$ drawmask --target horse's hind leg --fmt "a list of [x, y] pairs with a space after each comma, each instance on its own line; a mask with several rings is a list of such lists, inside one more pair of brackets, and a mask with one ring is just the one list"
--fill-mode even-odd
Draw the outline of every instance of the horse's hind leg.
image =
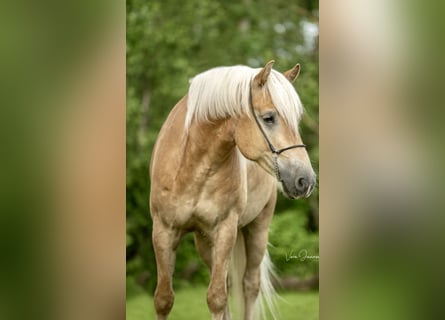
[[242, 230], [245, 239], [246, 255], [246, 269], [243, 280], [243, 287], [245, 303], [245, 320], [250, 320], [255, 319], [254, 308], [259, 292], [261, 283], [261, 263], [266, 251], [268, 239], [268, 231], [275, 207], [276, 199], [276, 193], [274, 192], [266, 206], [254, 220]]
[[[195, 232], [195, 245], [200, 256], [203, 260], [207, 266], [210, 272], [211, 272], [212, 268], [212, 247], [211, 240], [205, 235], [199, 232]], [[231, 320], [230, 312], [229, 303], [227, 303], [223, 318], [223, 320]]]
[[165, 320], [173, 307], [174, 295], [172, 284], [172, 278], [174, 269], [176, 254], [176, 249], [180, 239], [181, 235], [179, 231], [167, 227], [159, 218], [153, 217], [153, 227], [152, 240], [156, 258], [157, 268], [157, 285], [154, 297], [154, 303], [158, 320]]

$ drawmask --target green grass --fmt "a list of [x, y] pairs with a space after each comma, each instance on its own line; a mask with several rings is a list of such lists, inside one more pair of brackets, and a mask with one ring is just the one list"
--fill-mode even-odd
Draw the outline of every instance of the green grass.
[[[319, 320], [318, 311], [319, 303], [318, 292], [287, 292], [279, 295], [285, 300], [279, 300], [278, 305], [281, 320], [296, 320], [300, 319], [309, 320]], [[210, 319], [210, 314], [207, 307], [206, 300], [206, 287], [197, 287], [178, 290], [175, 295], [175, 303], [169, 318], [173, 320], [191, 319], [195, 320], [206, 319]], [[139, 292], [128, 297], [126, 305], [126, 320], [150, 320], [155, 319], [153, 302], [151, 296], [144, 292]]]

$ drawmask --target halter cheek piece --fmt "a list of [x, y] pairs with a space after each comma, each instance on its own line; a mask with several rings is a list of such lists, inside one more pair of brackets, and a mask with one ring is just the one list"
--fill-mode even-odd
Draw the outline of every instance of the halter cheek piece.
[[267, 143], [268, 146], [273, 155], [273, 159], [275, 174], [278, 180], [278, 181], [282, 181], [281, 176], [279, 169], [277, 160], [279, 155], [285, 151], [296, 148], [300, 148], [300, 147], [304, 148], [307, 146], [304, 144], [299, 144], [293, 145], [283, 148], [277, 150], [273, 145], [268, 137], [261, 124], [255, 112], [252, 100], [252, 85], [250, 86], [249, 97], [249, 104], [256, 123], [262, 134]]

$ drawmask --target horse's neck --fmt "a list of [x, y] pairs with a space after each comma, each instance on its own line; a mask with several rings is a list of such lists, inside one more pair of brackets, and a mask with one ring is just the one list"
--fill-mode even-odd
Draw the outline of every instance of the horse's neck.
[[234, 120], [230, 119], [225, 119], [207, 123], [200, 123], [202, 124], [193, 123], [189, 129], [184, 151], [184, 161], [193, 166], [199, 172], [210, 174], [222, 169], [226, 166], [230, 166], [237, 156], [235, 148], [234, 134], [235, 126]]

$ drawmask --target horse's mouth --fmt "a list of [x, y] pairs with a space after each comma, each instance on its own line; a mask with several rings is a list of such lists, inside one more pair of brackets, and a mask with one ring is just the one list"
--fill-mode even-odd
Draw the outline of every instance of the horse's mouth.
[[282, 192], [285, 197], [292, 200], [297, 199], [302, 197], [299, 195], [295, 195], [291, 194], [287, 188], [285, 183], [283, 181], [279, 181], [279, 186], [281, 186], [281, 188], [280, 188]]
[[286, 185], [283, 181], [279, 181], [279, 185], [282, 192], [285, 197], [292, 200], [298, 199], [307, 198], [311, 195], [314, 189], [314, 186], [310, 186], [306, 191], [305, 193], [299, 194], [292, 194], [288, 189]]

